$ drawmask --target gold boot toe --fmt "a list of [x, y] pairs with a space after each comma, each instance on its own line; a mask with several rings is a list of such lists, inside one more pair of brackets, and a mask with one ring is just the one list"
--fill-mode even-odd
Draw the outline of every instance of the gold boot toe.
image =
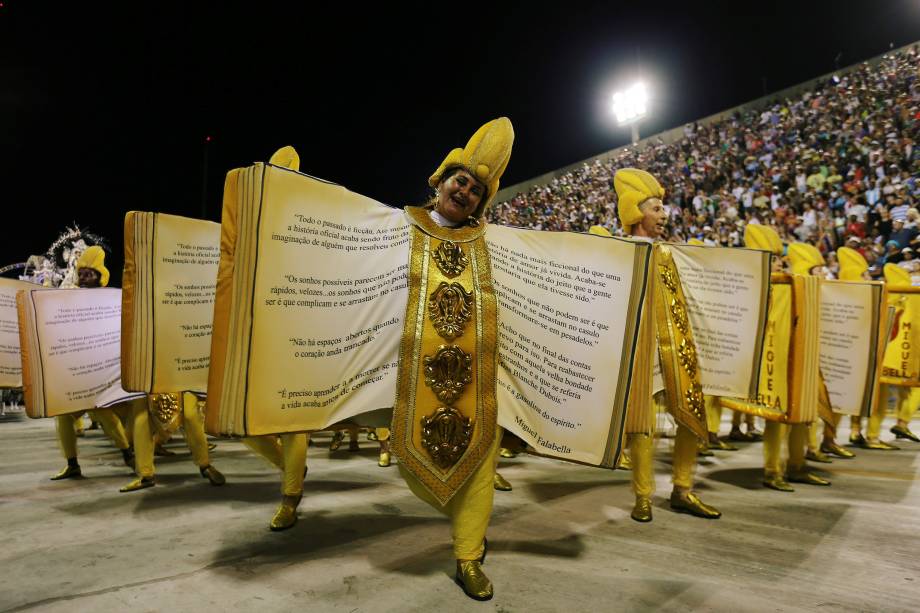
[[822, 463], [832, 463], [832, 459], [828, 455], [821, 451], [817, 451], [807, 450], [806, 455], [806, 460]]
[[826, 454], [830, 454], [845, 459], [849, 459], [855, 457], [854, 453], [847, 450], [835, 442], [833, 443], [822, 444], [820, 447], [820, 451]]
[[503, 476], [496, 472], [493, 479], [493, 485], [495, 490], [502, 491], [512, 491], [512, 486]]
[[156, 485], [155, 477], [139, 477], [119, 489], [119, 492], [124, 493], [136, 491], [152, 487]]
[[684, 496], [676, 491], [671, 494], [670, 505], [673, 510], [680, 512], [685, 512], [695, 516], [707, 519], [717, 519], [721, 517], [721, 512], [711, 506], [706, 504], [693, 492], [687, 492]]
[[895, 435], [897, 439], [905, 438], [910, 440], [914, 442], [920, 442], [920, 438], [908, 428], [900, 425], [894, 425], [890, 430], [891, 433]]
[[286, 496], [282, 497], [282, 502], [273, 517], [270, 523], [270, 529], [273, 531], [281, 531], [286, 530], [292, 527], [296, 524], [298, 519], [297, 508], [302, 496]]
[[769, 489], [784, 492], [795, 492], [794, 488], [780, 475], [773, 475], [764, 477], [763, 485]]
[[211, 465], [209, 465], [204, 467], [200, 468], [200, 472], [203, 477], [209, 480], [212, 486], [220, 486], [225, 484], [226, 480], [222, 473], [221, 473]]
[[378, 465], [380, 467], [389, 467], [391, 464], [390, 452], [382, 452], [379, 454]]
[[493, 587], [491, 582], [483, 572], [480, 560], [457, 560], [457, 565], [455, 581], [470, 598], [480, 601], [490, 600], [493, 596]]
[[52, 480], [59, 480], [71, 478], [77, 478], [82, 477], [81, 467], [75, 466], [67, 465], [65, 468], [54, 476], [49, 479]]
[[807, 471], [791, 473], [787, 477], [789, 482], [820, 486], [830, 486], [831, 482]]
[[653, 518], [651, 502], [649, 498], [640, 496], [636, 498], [635, 504], [630, 516], [635, 521], [643, 523], [651, 522]]

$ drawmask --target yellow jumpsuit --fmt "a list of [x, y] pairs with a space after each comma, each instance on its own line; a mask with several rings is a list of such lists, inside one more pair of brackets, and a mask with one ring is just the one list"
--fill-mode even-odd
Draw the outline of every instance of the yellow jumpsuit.
[[[147, 400], [133, 404], [133, 424], [135, 447], [135, 471], [138, 477], [145, 478], [151, 478], [155, 476], [154, 453], [154, 440], [153, 431], [150, 425], [150, 418]], [[183, 428], [187, 445], [192, 453], [193, 462], [200, 468], [204, 468], [210, 465], [208, 446], [202, 420], [198, 408], [198, 398], [190, 392], [181, 393], [183, 417]]]

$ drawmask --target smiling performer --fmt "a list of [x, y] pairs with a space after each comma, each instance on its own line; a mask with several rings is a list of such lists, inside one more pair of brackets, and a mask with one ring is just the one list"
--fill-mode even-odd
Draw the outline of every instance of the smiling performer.
[[[667, 246], [657, 245], [654, 251], [653, 275], [649, 275], [652, 291], [648, 293], [647, 305], [640, 324], [638, 352], [649, 350], [643, 357], [637, 352], [637, 359], [654, 360], [655, 333], [666, 391], [655, 394], [653, 403], [651, 382], [643, 376], [633, 380], [626, 420], [626, 429], [632, 467], [632, 482], [636, 500], [631, 516], [636, 522], [652, 521], [651, 497], [654, 487], [652, 460], [655, 405], [665, 405], [679, 424], [674, 446], [672, 480], [674, 485], [670, 499], [671, 509], [708, 519], [718, 519], [722, 513], [701, 500], [692, 490], [699, 441], [708, 439], [706, 417], [692, 332], [687, 323], [685, 302], [676, 267]], [[614, 185], [618, 198], [618, 213], [624, 229], [633, 238], [654, 242], [664, 236], [667, 214], [662, 201], [666, 192], [652, 175], [643, 170], [628, 168], [616, 171]], [[610, 236], [605, 229], [595, 225], [590, 231], [595, 234]]]
[[485, 242], [484, 212], [495, 197], [501, 177], [509, 161], [514, 135], [510, 120], [501, 117], [480, 127], [464, 148], [452, 150], [428, 181], [436, 194], [426, 207], [405, 207], [406, 215], [412, 225], [409, 268], [409, 295], [399, 361], [399, 377], [391, 430], [391, 451], [399, 460], [399, 470], [413, 492], [451, 519], [457, 582], [471, 599], [488, 600], [493, 596], [493, 586], [481, 568], [485, 557], [485, 536], [493, 504], [493, 482], [501, 433], [497, 424], [496, 391], [497, 349], [497, 304], [492, 285], [491, 266]]

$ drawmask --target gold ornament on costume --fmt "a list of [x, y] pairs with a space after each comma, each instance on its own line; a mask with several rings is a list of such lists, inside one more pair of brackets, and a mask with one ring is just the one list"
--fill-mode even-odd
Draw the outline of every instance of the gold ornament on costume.
[[668, 265], [664, 264], [659, 266], [660, 270], [660, 277], [663, 284], [672, 294], [677, 293], [677, 279], [674, 270]]
[[670, 303], [670, 309], [672, 316], [674, 325], [680, 330], [682, 334], [687, 335], [689, 330], [686, 310], [683, 304], [676, 296]]
[[685, 337], [682, 340], [678, 349], [678, 357], [681, 364], [685, 371], [691, 378], [695, 376], [697, 371], [697, 355], [694, 343], [690, 339]]
[[443, 241], [434, 251], [432, 255], [440, 271], [447, 277], [452, 278], [460, 274], [466, 267], [469, 263], [469, 258], [464, 252], [462, 247], [451, 241]]
[[686, 391], [685, 397], [688, 407], [695, 416], [700, 419], [705, 419], [704, 412], [704, 400], [701, 385], [697, 382], [693, 382], [690, 389]]
[[421, 418], [422, 432], [422, 446], [428, 451], [435, 463], [442, 469], [446, 469], [454, 465], [463, 455], [470, 443], [472, 437], [473, 427], [472, 419], [465, 417], [453, 407], [439, 407], [432, 415]]
[[149, 405], [150, 413], [158, 429], [165, 432], [173, 432], [178, 429], [181, 416], [181, 412], [179, 404], [178, 394], [165, 393], [163, 394], [156, 394], [151, 396]]
[[428, 299], [428, 314], [438, 334], [447, 341], [451, 341], [463, 334], [464, 328], [470, 320], [472, 315], [473, 295], [469, 293], [457, 282], [449, 283], [442, 281]]
[[451, 405], [460, 395], [472, 379], [472, 356], [456, 346], [449, 346], [441, 345], [434, 357], [424, 356], [424, 368], [425, 384], [432, 389], [440, 401]]

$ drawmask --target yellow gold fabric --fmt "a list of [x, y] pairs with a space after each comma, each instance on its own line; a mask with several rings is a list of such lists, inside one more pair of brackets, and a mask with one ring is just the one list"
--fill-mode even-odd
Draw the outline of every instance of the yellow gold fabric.
[[887, 305], [894, 308], [894, 316], [884, 353], [880, 381], [886, 384], [913, 387], [920, 386], [920, 293], [915, 293], [916, 288], [911, 288], [893, 283], [904, 281], [889, 273], [886, 264], [887, 298]]
[[704, 395], [704, 399], [707, 421], [707, 426], [709, 433], [717, 434], [719, 431], [721, 423], [722, 409], [719, 397], [710, 395]]
[[76, 269], [86, 268], [94, 270], [100, 274], [100, 286], [104, 287], [108, 285], [110, 274], [104, 264], [105, 254], [101, 247], [95, 245], [87, 248], [79, 258], [76, 264]]
[[675, 487], [689, 489], [693, 487], [694, 474], [697, 461], [698, 441], [697, 434], [682, 424], [678, 424], [674, 445], [672, 475], [672, 481]]
[[[403, 338], [400, 349], [399, 376], [391, 432], [392, 451], [405, 469], [411, 472], [442, 504], [446, 504], [486, 458], [497, 430], [496, 385], [497, 304], [492, 286], [489, 258], [483, 235], [485, 224], [460, 230], [432, 226], [428, 211], [414, 207], [406, 207], [407, 215], [412, 222], [409, 271], [409, 293]], [[430, 296], [442, 282], [459, 283], [472, 297], [471, 317], [462, 334], [448, 341], [437, 330], [426, 307]], [[448, 278], [434, 260], [433, 253], [447, 239], [462, 250], [471, 263], [458, 274]], [[442, 436], [451, 436], [451, 441], [444, 441]]]
[[194, 463], [200, 468], [210, 465], [208, 446], [201, 413], [199, 409], [197, 396], [185, 391], [182, 395], [183, 413], [183, 430], [187, 445], [191, 452]]
[[300, 166], [300, 156], [292, 146], [286, 146], [279, 149], [270, 157], [269, 162], [271, 164], [294, 170], [299, 172]]
[[137, 402], [132, 405], [132, 427], [134, 440], [135, 458], [135, 473], [142, 478], [152, 478], [155, 474], [154, 451], [155, 445], [146, 398], [141, 402]]
[[705, 246], [704, 242], [696, 238], [691, 238], [686, 242], [690, 245], [699, 246]]
[[910, 422], [920, 406], [920, 388], [915, 387], [910, 389], [909, 395], [905, 402], [899, 403], [897, 411], [897, 419], [901, 421], [909, 423]]
[[806, 454], [808, 443], [810, 424], [802, 423], [789, 424], [788, 445], [788, 452], [787, 471], [791, 473], [799, 472], [805, 468]]
[[429, 180], [429, 185], [434, 187], [439, 184], [445, 172], [451, 168], [462, 167], [486, 186], [487, 192], [474, 213], [473, 217], [480, 218], [491, 203], [498, 191], [501, 178], [509, 162], [514, 139], [514, 131], [510, 120], [504, 116], [485, 124], [476, 131], [463, 149], [455, 148], [447, 156]]
[[483, 544], [492, 510], [494, 494], [493, 480], [497, 464], [499, 444], [501, 439], [501, 429], [498, 428], [490, 446], [486, 449], [486, 461], [481, 462], [466, 481], [454, 494], [448, 502], [443, 503], [431, 493], [428, 487], [420, 481], [415, 473], [409, 470], [402, 462], [399, 466], [400, 473], [413, 493], [440, 512], [448, 516], [451, 520], [454, 556], [457, 560], [470, 560], [479, 559], [483, 552]]
[[[105, 433], [112, 441], [118, 449], [123, 450], [130, 446], [126, 432], [121, 422], [110, 408], [88, 411], [91, 419], [99, 423]], [[56, 426], [58, 438], [62, 453], [66, 459], [77, 457], [78, 452], [75, 428], [75, 420], [82, 417], [82, 413], [60, 415], [56, 417]]]
[[272, 464], [282, 472], [282, 479], [281, 492], [283, 496], [300, 496], [303, 491], [303, 483], [309, 439], [309, 434], [303, 433], [288, 433], [280, 435], [268, 435], [243, 438], [243, 442], [246, 446]]
[[[627, 434], [652, 434], [655, 426], [655, 412], [652, 400], [653, 392], [653, 365], [656, 358], [657, 344], [655, 329], [655, 294], [652, 290], [655, 283], [655, 275], [649, 274], [646, 281], [646, 303], [641, 313], [630, 390], [627, 406], [624, 430]], [[654, 253], [651, 260], [654, 261]]]
[[628, 231], [634, 225], [643, 219], [643, 215], [639, 207], [644, 201], [650, 198], [664, 199], [665, 191], [654, 176], [644, 170], [632, 168], [623, 168], [616, 172], [614, 178], [614, 188], [617, 194], [618, 201], [617, 208], [622, 226]]
[[782, 449], [784, 440], [788, 435], [790, 427], [779, 422], [767, 421], [764, 426], [763, 439], [764, 469], [765, 474], [769, 476], [784, 474], [784, 468], [782, 460]]
[[702, 389], [699, 379], [699, 369], [693, 334], [685, 315], [681, 318], [678, 313], [686, 313], [686, 301], [677, 269], [668, 247], [657, 244], [654, 252], [655, 300], [656, 327], [662, 375], [667, 395], [667, 407], [678, 422], [689, 429], [698, 437], [705, 440], [708, 435]]
[[868, 269], [868, 264], [863, 255], [854, 249], [846, 247], [840, 247], [837, 251], [837, 256], [839, 264], [838, 280], [862, 280], [862, 276]]
[[789, 245], [788, 253], [793, 274], [801, 275], [809, 275], [812, 268], [825, 265], [825, 260], [818, 250], [810, 244], [797, 242]]
[[654, 491], [653, 457], [654, 451], [653, 439], [650, 434], [640, 433], [627, 434], [627, 442], [629, 446], [629, 456], [632, 463], [631, 482], [633, 491], [636, 497], [650, 498]]
[[772, 252], [774, 255], [781, 256], [783, 251], [783, 243], [776, 231], [771, 227], [760, 224], [749, 224], [745, 224], [744, 237], [745, 248], [754, 249], [758, 249]]

